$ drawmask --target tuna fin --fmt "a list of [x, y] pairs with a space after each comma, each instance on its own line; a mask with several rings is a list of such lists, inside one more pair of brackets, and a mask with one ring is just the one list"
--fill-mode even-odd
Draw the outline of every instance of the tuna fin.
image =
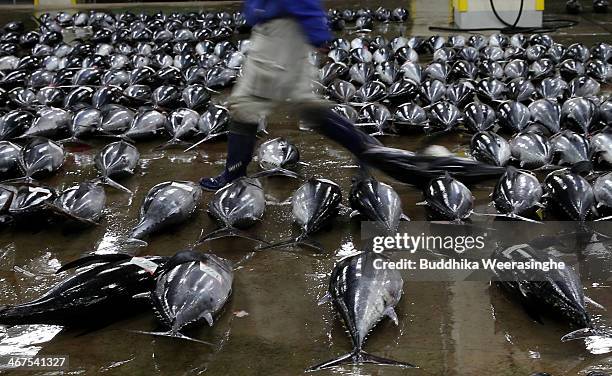
[[93, 220], [88, 219], [79, 217], [72, 214], [53, 204], [47, 204], [46, 207], [48, 208], [59, 216], [61, 216], [73, 221], [81, 223], [86, 225], [95, 226], [99, 225], [99, 223]]
[[119, 135], [114, 137], [118, 137], [124, 141], [128, 142], [129, 143], [134, 145], [135, 143], [134, 139], [133, 139], [128, 136], [124, 134]]
[[349, 215], [349, 216], [351, 219], [360, 215], [360, 212], [357, 210], [353, 210]]
[[270, 205], [274, 206], [275, 205], [279, 206], [290, 205], [292, 204], [292, 196], [291, 196], [286, 199], [282, 201], [279, 201], [272, 196], [270, 195], [266, 195], [266, 205]]
[[370, 136], [394, 136], [394, 137], [398, 136], [398, 135], [390, 133], [387, 133], [383, 131], [379, 131], [379, 132], [370, 133]]
[[209, 312], [205, 312], [202, 316], [206, 321], [210, 327], [212, 327], [214, 323], [214, 320], [212, 314]]
[[183, 147], [188, 147], [192, 145], [192, 143], [187, 141], [185, 141], [178, 139], [172, 139], [165, 143], [158, 146], [153, 149], [155, 151], [163, 150], [172, 148]]
[[331, 301], [331, 294], [327, 291], [324, 296], [319, 299], [317, 303], [318, 305], [322, 305], [327, 303]]
[[148, 331], [130, 330], [130, 332], [141, 334], [166, 337], [177, 338], [186, 340], [207, 345], [211, 346], [215, 346], [212, 343], [192, 338], [182, 334], [183, 333], [169, 331], [167, 332], [152, 332]]
[[418, 202], [414, 205], [419, 206], [426, 206], [429, 204], [425, 201], [420, 201], [422, 202]]
[[592, 336], [597, 336], [602, 334], [598, 329], [594, 328], [583, 328], [571, 332], [563, 336], [561, 339], [562, 342], [566, 342], [574, 340], [586, 338]]
[[267, 177], [274, 176], [284, 176], [297, 179], [302, 178], [303, 176], [293, 171], [283, 168], [279, 167], [269, 170], [261, 171], [251, 176], [253, 178]]
[[511, 214], [489, 213], [483, 213], [473, 212], [472, 214], [479, 216], [484, 216], [501, 217], [521, 220], [527, 222], [539, 224], [543, 224], [543, 222], [535, 220], [515, 214]]
[[399, 321], [396, 313], [393, 307], [389, 307], [382, 313], [385, 315], [389, 317], [394, 323], [397, 327], [399, 325]]
[[19, 177], [1, 181], [2, 184], [8, 184], [21, 183], [23, 182], [28, 183], [32, 183], [33, 181], [34, 180], [25, 176], [21, 176], [23, 177]]
[[67, 270], [84, 266], [92, 263], [101, 262], [109, 262], [118, 261], [130, 258], [133, 256], [123, 253], [110, 253], [108, 254], [96, 254], [85, 256], [75, 260], [69, 262], [65, 264], [56, 271], [56, 274], [63, 272]]
[[142, 293], [136, 294], [132, 296], [132, 299], [138, 300], [143, 299], [149, 299], [151, 294], [148, 292], [144, 292]]
[[269, 244], [269, 243], [263, 240], [249, 234], [236, 228], [232, 227], [223, 227], [225, 228], [218, 229], [200, 237], [198, 244], [217, 239], [227, 237], [238, 237], [246, 239], [255, 241], [260, 243]]
[[410, 221], [410, 219], [406, 214], [402, 213], [400, 217], [400, 220], [403, 221]]
[[301, 245], [315, 250], [322, 253], [326, 251], [321, 244], [315, 240], [306, 238], [305, 236], [300, 236], [294, 239], [290, 238], [279, 242], [262, 247], [256, 248], [257, 251], [273, 249], [282, 248], [286, 248], [298, 245]]
[[133, 192], [124, 186], [111, 179], [108, 177], [103, 177], [98, 179], [94, 180], [94, 182], [98, 181], [102, 184], [107, 185], [118, 190], [124, 191], [125, 192], [133, 196]]
[[183, 151], [186, 152], [190, 151], [196, 148], [201, 144], [207, 141], [208, 139], [208, 137], [206, 137], [201, 140], [195, 143]]
[[146, 247], [148, 246], [148, 242], [144, 241], [144, 240], [131, 237], [129, 238], [127, 238], [124, 243], [125, 245], [129, 245], [137, 247]]
[[589, 303], [590, 304], [597, 308], [605, 311], [606, 309], [604, 306], [590, 298], [591, 297], [585, 296], [584, 295], [585, 302]]
[[380, 365], [387, 365], [396, 366], [404, 368], [419, 368], [412, 364], [398, 361], [373, 355], [361, 350], [356, 350], [351, 353], [346, 354], [339, 357], [314, 366], [307, 369], [306, 372], [310, 372], [317, 371], [346, 364], [355, 364], [370, 363]]
[[594, 220], [594, 222], [604, 221], [611, 220], [612, 218], [612, 216], [609, 216], [600, 218]]
[[221, 133], [210, 134], [201, 140], [195, 143], [188, 148], [183, 151], [186, 152], [187, 152], [194, 149], [203, 143], [208, 141], [214, 138], [227, 134], [227, 132], [219, 132]]
[[68, 138], [57, 141], [58, 143], [63, 144], [61, 145], [67, 144], [75, 146], [79, 146], [92, 147], [92, 145], [73, 136], [73, 137]]

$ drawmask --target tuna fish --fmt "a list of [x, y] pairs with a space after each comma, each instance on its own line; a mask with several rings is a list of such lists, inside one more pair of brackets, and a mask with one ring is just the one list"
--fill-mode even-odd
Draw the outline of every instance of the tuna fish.
[[398, 318], [394, 308], [401, 298], [403, 291], [403, 279], [398, 271], [385, 268], [380, 268], [374, 263], [389, 261], [386, 256], [370, 252], [366, 252], [345, 258], [338, 262], [331, 273], [328, 292], [320, 302], [331, 301], [335, 309], [340, 315], [351, 339], [353, 350], [349, 353], [309, 368], [307, 371], [316, 371], [345, 364], [351, 364], [370, 363], [382, 365], [392, 365], [407, 368], [414, 368], [414, 365], [373, 355], [364, 351], [363, 346], [368, 334], [386, 315], [398, 326]]
[[36, 138], [23, 147], [20, 162], [20, 166], [23, 170], [25, 176], [25, 180], [29, 182], [36, 178], [42, 177], [54, 173], [63, 165], [65, 157], [64, 150], [62, 146], [50, 140], [42, 138]]
[[539, 134], [535, 133], [520, 133], [511, 139], [509, 143], [510, 145], [512, 158], [516, 160], [521, 168], [535, 169], [547, 166], [551, 161], [552, 156], [549, 142], [546, 138]]
[[473, 157], [477, 160], [495, 166], [505, 166], [508, 162], [511, 156], [510, 146], [504, 138], [493, 132], [487, 131], [483, 131], [475, 134], [471, 140], [471, 152]]
[[455, 222], [460, 222], [468, 219], [473, 211], [474, 199], [470, 190], [463, 184], [446, 173], [444, 176], [433, 179], [425, 189], [424, 192], [425, 203], [430, 210], [433, 219], [440, 219]]
[[196, 211], [201, 195], [201, 189], [195, 184], [191, 182], [177, 181], [171, 181], [158, 184], [152, 188], [146, 195], [140, 210], [140, 218], [138, 223], [132, 231], [130, 238], [134, 240], [141, 240], [151, 234], [169, 226], [181, 223], [188, 219]]
[[[0, 307], [0, 323], [4, 325], [44, 324], [60, 325], [95, 324], [101, 319], [108, 320], [109, 316], [117, 316], [117, 312], [126, 315], [126, 310], [132, 310], [138, 306], [139, 298], [143, 293], [147, 293], [156, 286], [153, 274], [159, 265], [163, 263], [166, 258], [157, 256], [135, 257], [123, 254], [105, 254], [88, 256], [65, 265], [57, 271], [59, 273], [73, 268], [91, 265], [91, 267], [79, 269], [75, 274], [64, 279], [40, 297], [30, 302]], [[123, 306], [121, 310], [116, 309]]]
[[97, 224], [105, 207], [106, 197], [104, 189], [99, 185], [89, 182], [85, 182], [65, 190], [53, 201], [52, 206], [61, 214], [72, 220], [89, 225], [93, 225]]
[[169, 331], [165, 332], [138, 332], [140, 333], [179, 338], [206, 344], [210, 343], [194, 339], [181, 333], [204, 322], [213, 327], [215, 317], [219, 314], [232, 293], [233, 273], [231, 262], [211, 254], [206, 254], [190, 250], [184, 250], [177, 253], [162, 266], [156, 270], [155, 277], [156, 277], [155, 286], [150, 295], [156, 315], [159, 321]]
[[240, 228], [245, 228], [250, 227], [261, 220], [265, 211], [266, 203], [263, 189], [260, 182], [256, 179], [244, 177], [236, 180], [216, 192], [210, 202], [208, 211], [211, 216], [223, 226], [222, 228], [211, 232], [201, 237], [198, 243], [229, 236], [235, 236], [262, 242], [264, 242], [240, 230]]
[[595, 200], [593, 190], [588, 181], [579, 174], [589, 167], [582, 167], [587, 163], [580, 163], [571, 168], [552, 172], [545, 178], [544, 185], [547, 202], [550, 202], [553, 209], [556, 209], [556, 213], [563, 218], [584, 223], [591, 213]]
[[94, 160], [96, 168], [101, 175], [99, 179], [101, 183], [108, 185], [131, 194], [130, 190], [113, 180], [114, 179], [133, 175], [135, 169], [139, 160], [140, 156], [136, 147], [131, 144], [124, 141], [116, 141], [105, 146], [96, 156]]
[[255, 178], [265, 176], [281, 175], [296, 178], [300, 177], [300, 175], [289, 169], [296, 167], [299, 162], [300, 156], [299, 151], [295, 145], [286, 139], [282, 138], [274, 138], [276, 139], [269, 140], [261, 144], [258, 151], [258, 158], [259, 164], [263, 171], [252, 176]]
[[513, 218], [524, 220], [530, 222], [537, 222], [527, 217], [532, 216], [538, 208], [542, 206], [540, 203], [543, 193], [542, 188], [537, 178], [530, 173], [518, 170], [513, 167], [508, 167], [506, 172], [499, 180], [494, 189], [492, 196], [495, 207], [504, 217]]
[[[568, 321], [572, 325], [581, 328], [562, 337], [562, 341], [580, 338], [590, 335], [598, 334], [598, 330], [594, 328], [591, 317], [586, 309], [585, 298], [581, 281], [574, 269], [569, 266], [565, 268], [554, 268], [545, 272], [541, 269], [508, 269], [494, 268], [494, 280], [496, 284], [516, 298], [525, 309], [529, 316], [541, 323], [541, 312], [551, 312]], [[493, 254], [493, 258], [499, 262], [560, 262], [561, 260], [544, 250], [536, 249], [528, 244], [519, 244], [507, 248], [501, 247]]]
[[259, 249], [267, 249], [297, 245], [303, 245], [323, 252], [322, 246], [317, 242], [307, 237], [321, 228], [329, 219], [337, 214], [342, 199], [341, 188], [335, 183], [325, 179], [312, 178], [297, 189], [292, 198], [292, 212], [294, 220], [300, 227], [301, 233], [298, 237], [288, 239]]

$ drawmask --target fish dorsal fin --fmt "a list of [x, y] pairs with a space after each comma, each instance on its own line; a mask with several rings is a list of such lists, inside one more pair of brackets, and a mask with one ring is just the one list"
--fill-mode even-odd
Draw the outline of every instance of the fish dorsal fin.
[[106, 263], [115, 261], [119, 261], [131, 258], [133, 256], [123, 253], [115, 253], [111, 254], [96, 254], [83, 257], [69, 262], [65, 264], [56, 271], [56, 274], [75, 268], [81, 267], [87, 265], [98, 262], [102, 262]]
[[393, 307], [387, 307], [383, 313], [385, 315], [391, 319], [397, 327], [399, 325], [399, 321], [396, 313]]

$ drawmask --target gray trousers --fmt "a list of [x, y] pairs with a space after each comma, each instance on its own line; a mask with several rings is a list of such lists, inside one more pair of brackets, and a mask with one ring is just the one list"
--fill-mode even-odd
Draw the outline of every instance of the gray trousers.
[[316, 74], [316, 69], [308, 60], [308, 54], [312, 50], [299, 24], [291, 18], [282, 18], [273, 20], [255, 27], [251, 36], [251, 46], [246, 60], [243, 67], [243, 74], [234, 87], [228, 102], [229, 111], [234, 122], [230, 126], [230, 132], [248, 135], [254, 134], [258, 122], [272, 112], [276, 106], [283, 102], [290, 102], [298, 104], [317, 102], [322, 104], [323, 100], [312, 93], [311, 83]]

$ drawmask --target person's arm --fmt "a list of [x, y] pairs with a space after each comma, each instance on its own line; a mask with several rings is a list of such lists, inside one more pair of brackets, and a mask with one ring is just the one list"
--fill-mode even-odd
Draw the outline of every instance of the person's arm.
[[283, 0], [285, 12], [296, 19], [301, 25], [310, 43], [317, 48], [322, 47], [325, 43], [330, 41], [333, 37], [329, 29], [327, 21], [327, 16], [321, 4], [320, 0]]

